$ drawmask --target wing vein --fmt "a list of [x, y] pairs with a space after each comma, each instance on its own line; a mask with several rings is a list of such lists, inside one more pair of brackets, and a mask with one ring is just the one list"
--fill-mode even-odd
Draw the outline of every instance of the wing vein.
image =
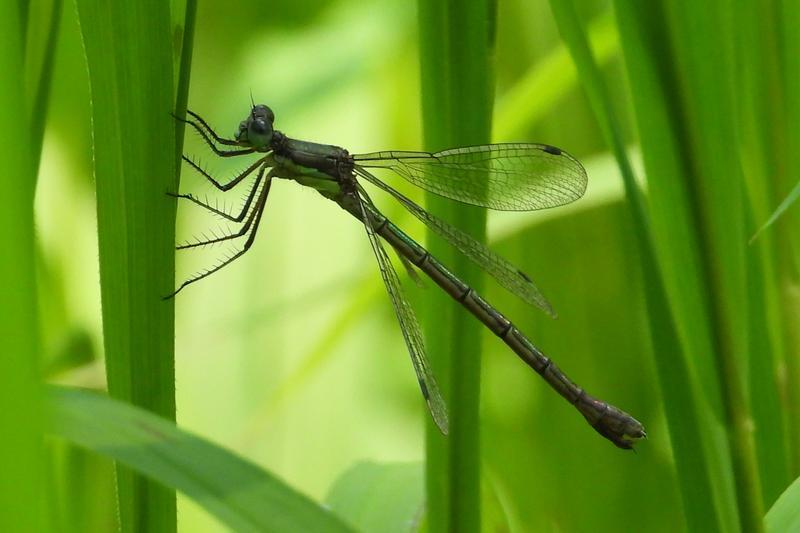
[[388, 168], [415, 185], [435, 194], [464, 203], [500, 210], [519, 211], [536, 210], [564, 205], [581, 197], [586, 190], [587, 178], [585, 170], [575, 158], [558, 148], [542, 144], [509, 143], [473, 146], [450, 149], [435, 153], [390, 151], [353, 155], [355, 162], [365, 168]]
[[[380, 240], [373, 229], [371, 218], [367, 212], [378, 210], [371, 206], [366, 206], [364, 200], [359, 196], [359, 201], [362, 218], [370, 243], [379, 266], [380, 272], [391, 301], [403, 335], [422, 392], [435, 423], [444, 434], [448, 433], [449, 425], [446, 405], [441, 395], [427, 359], [421, 330], [415, 314], [404, 295], [398, 276]], [[359, 193], [369, 200], [364, 190], [360, 188]]]

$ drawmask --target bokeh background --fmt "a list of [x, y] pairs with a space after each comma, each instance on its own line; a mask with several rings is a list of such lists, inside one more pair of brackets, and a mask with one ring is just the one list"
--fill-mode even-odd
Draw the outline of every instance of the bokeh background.
[[[511, 0], [498, 3], [494, 141], [533, 141], [557, 145], [578, 157], [587, 168], [590, 183], [586, 196], [573, 205], [541, 213], [490, 213], [489, 244], [532, 276], [560, 315], [555, 321], [487, 282], [486, 294], [576, 381], [595, 394], [635, 414], [648, 428], [648, 438], [634, 454], [613, 448], [490, 333], [485, 333], [481, 420], [486, 528], [493, 531], [620, 531], [677, 531], [683, 527], [670, 450], [651, 361], [637, 256], [617, 168], [605, 146], [545, 1]], [[424, 458], [423, 406], [405, 347], [363, 230], [335, 205], [291, 182], [275, 182], [256, 244], [244, 258], [177, 296], [177, 423], [262, 465], [302, 492], [322, 502], [340, 475], [359, 462], [418, 463]], [[225, 134], [230, 134], [249, 110], [251, 96], [275, 110], [277, 128], [294, 137], [344, 146], [352, 152], [421, 148], [422, 139], [415, 3], [398, 0], [305, 0], [266, 2], [200, 2], [188, 106]], [[49, 375], [53, 381], [86, 387], [104, 388], [99, 278], [88, 80], [75, 10], [67, 4], [61, 28], [36, 201], [37, 232], [40, 242], [42, 331]], [[115, 527], [113, 469], [109, 461], [71, 448], [55, 458], [71, 501], [59, 511], [78, 531], [109, 531]], [[635, 139], [617, 38], [607, 2], [579, 2], [631, 146]], [[188, 240], [220, 225], [220, 221], [190, 205], [179, 206], [178, 236]], [[212, 517], [179, 495], [179, 526], [182, 531], [224, 531]], [[200, 159], [215, 176], [230, 176], [247, 164], [214, 159], [196, 136], [187, 133], [186, 152]], [[214, 261], [225, 249], [180, 253], [176, 282]], [[376, 196], [381, 208], [414, 236], [424, 240], [422, 228], [389, 199]], [[185, 164], [180, 187], [188, 193], [213, 193]], [[405, 280], [412, 301], [436, 286], [419, 289]], [[422, 195], [394, 179], [392, 183], [422, 203]], [[240, 200], [234, 191], [220, 200], [232, 206]]]

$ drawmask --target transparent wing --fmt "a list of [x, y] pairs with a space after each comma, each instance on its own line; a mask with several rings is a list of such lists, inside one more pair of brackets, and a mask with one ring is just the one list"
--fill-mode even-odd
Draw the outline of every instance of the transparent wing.
[[413, 310], [403, 294], [402, 287], [396, 272], [380, 240], [375, 233], [367, 213], [369, 208], [364, 205], [364, 201], [359, 198], [362, 217], [373, 251], [378, 262], [381, 274], [395, 311], [424, 398], [435, 422], [443, 434], [447, 434], [449, 429], [447, 409], [427, 360], [421, 331]]
[[587, 182], [586, 171], [574, 157], [556, 147], [540, 144], [509, 143], [473, 146], [449, 149], [437, 153], [390, 151], [353, 155], [355, 162], [365, 168], [389, 168], [412, 183], [434, 194], [465, 203], [498, 210], [515, 211], [535, 210], [559, 206], [576, 200], [584, 194]]
[[497, 281], [500, 285], [526, 302], [543, 310], [552, 316], [556, 316], [554, 310], [539, 289], [527, 275], [505, 259], [496, 254], [487, 247], [464, 232], [429, 213], [409, 199], [362, 168], [355, 166], [355, 172], [369, 182], [393, 196], [409, 211], [429, 228], [439, 235]]

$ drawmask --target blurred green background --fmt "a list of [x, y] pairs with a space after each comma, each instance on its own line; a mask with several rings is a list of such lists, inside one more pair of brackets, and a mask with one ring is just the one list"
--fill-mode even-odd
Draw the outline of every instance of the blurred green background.
[[[564, 148], [584, 162], [590, 179], [586, 196], [571, 206], [538, 213], [489, 213], [488, 244], [532, 276], [558, 312], [554, 321], [487, 282], [485, 294], [586, 390], [634, 414], [648, 429], [648, 439], [630, 454], [604, 441], [558, 396], [489, 332], [484, 333], [481, 427], [485, 531], [681, 531], [684, 524], [671, 450], [652, 360], [638, 254], [617, 166], [607, 147], [545, 1], [509, 0], [497, 4], [496, 93], [493, 140], [543, 142]], [[358, 462], [405, 463], [424, 460], [423, 407], [405, 346], [363, 231], [333, 204], [289, 181], [274, 183], [255, 247], [242, 259], [181, 293], [176, 302], [176, 379], [178, 424], [254, 461], [315, 500], [323, 501], [337, 478]], [[293, 137], [344, 146], [353, 153], [422, 147], [416, 4], [400, 0], [262, 2], [199, 3], [188, 106], [224, 134], [231, 134], [250, 108], [250, 98], [273, 107], [277, 128]], [[67, 3], [60, 31], [36, 199], [41, 327], [46, 372], [57, 383], [100, 389], [105, 387], [88, 79], [76, 11]], [[61, 487], [55, 515], [66, 531], [110, 531], [116, 529], [114, 479], [111, 461], [56, 443], [52, 455], [54, 484]], [[625, 71], [608, 1], [577, 1], [589, 32], [638, 174], [642, 176]], [[219, 531], [225, 528], [197, 505], [179, 494], [178, 524], [181, 531]], [[215, 176], [231, 176], [247, 164], [214, 158], [196, 135], [187, 132], [185, 152], [199, 158]], [[221, 223], [193, 206], [179, 206], [178, 240], [198, 236]], [[225, 247], [178, 254], [177, 282], [223, 255]], [[423, 229], [396, 205], [379, 196], [376, 200], [390, 218], [422, 241]], [[180, 189], [200, 194], [213, 192], [184, 164]], [[412, 301], [437, 288], [430, 282], [421, 290], [406, 282]], [[422, 204], [424, 196], [396, 180], [391, 182]]]

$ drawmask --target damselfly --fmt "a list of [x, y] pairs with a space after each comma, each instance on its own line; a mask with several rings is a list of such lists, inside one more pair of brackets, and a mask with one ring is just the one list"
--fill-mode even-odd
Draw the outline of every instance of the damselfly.
[[397, 151], [351, 154], [343, 148], [293, 139], [274, 129], [274, 112], [266, 105], [254, 105], [232, 139], [222, 138], [198, 115], [189, 110], [187, 119], [181, 119], [197, 131], [219, 157], [259, 156], [252, 164], [225, 184], [216, 179], [185, 155], [185, 161], [221, 191], [229, 191], [255, 173], [254, 183], [239, 214], [231, 214], [189, 194], [175, 194], [242, 226], [238, 231], [184, 245], [179, 250], [245, 237], [239, 250], [213, 268], [184, 281], [172, 295], [222, 268], [244, 254], [252, 246], [274, 177], [288, 179], [312, 188], [350, 213], [364, 226], [408, 348], [421, 390], [435, 423], [445, 435], [448, 430], [447, 409], [427, 361], [422, 335], [415, 316], [381, 240], [391, 245], [411, 274], [417, 267], [484, 324], [580, 412], [594, 429], [619, 447], [627, 449], [646, 435], [642, 424], [619, 408], [592, 397], [574, 383], [503, 315], [380, 212], [359, 181], [364, 180], [395, 198], [401, 205], [515, 295], [552, 315], [552, 309], [528, 276], [464, 232], [439, 219], [372, 174], [370, 168], [388, 169], [427, 191], [459, 202], [500, 210], [523, 211], [554, 207], [571, 202], [583, 196], [587, 181], [586, 171], [576, 159], [558, 148], [543, 144], [492, 144], [455, 148], [434, 153]]

